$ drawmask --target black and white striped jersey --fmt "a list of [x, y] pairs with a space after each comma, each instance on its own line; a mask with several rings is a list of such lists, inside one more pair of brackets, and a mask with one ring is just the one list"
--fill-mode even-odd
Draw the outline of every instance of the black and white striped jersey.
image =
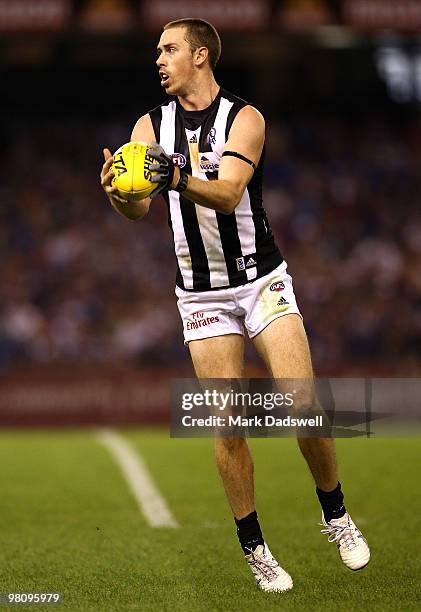
[[[262, 203], [262, 185], [264, 157], [264, 152], [236, 210], [228, 216], [194, 203], [172, 189], [166, 195], [169, 217], [169, 225], [173, 233], [177, 260], [176, 284], [186, 291], [204, 291], [238, 286], [252, 281], [270, 272], [284, 260], [275, 242]], [[217, 96], [208, 108], [198, 111], [185, 111], [176, 98], [171, 99], [149, 112], [157, 141], [172, 158], [175, 164], [194, 176], [204, 180], [217, 180], [220, 160], [234, 119], [240, 109], [248, 103], [221, 88]]]

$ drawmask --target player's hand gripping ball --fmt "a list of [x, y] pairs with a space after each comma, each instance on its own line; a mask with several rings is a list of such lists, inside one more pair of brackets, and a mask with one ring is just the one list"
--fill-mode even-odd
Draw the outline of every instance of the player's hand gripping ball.
[[158, 188], [158, 184], [150, 180], [157, 173], [150, 171], [150, 166], [155, 163], [155, 159], [149, 156], [148, 150], [151, 146], [144, 142], [130, 142], [121, 146], [113, 155], [113, 163], [111, 168], [114, 173], [112, 181], [112, 185], [116, 186], [120, 196], [125, 199], [131, 201], [137, 201], [150, 196], [152, 192]]

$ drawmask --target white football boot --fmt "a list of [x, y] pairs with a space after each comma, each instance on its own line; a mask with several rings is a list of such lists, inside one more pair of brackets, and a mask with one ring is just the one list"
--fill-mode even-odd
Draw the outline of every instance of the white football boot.
[[258, 585], [261, 589], [267, 592], [281, 592], [290, 590], [293, 586], [293, 582], [291, 576], [284, 570], [280, 566], [271, 553], [267, 544], [262, 545], [258, 545], [254, 551], [245, 556]]
[[362, 534], [351, 519], [350, 515], [346, 512], [344, 516], [338, 519], [332, 519], [327, 523], [322, 512], [322, 523], [319, 524], [325, 527], [320, 533], [328, 535], [328, 542], [336, 542], [343, 563], [350, 569], [355, 571], [364, 568], [368, 563], [370, 559], [370, 550], [366, 541]]

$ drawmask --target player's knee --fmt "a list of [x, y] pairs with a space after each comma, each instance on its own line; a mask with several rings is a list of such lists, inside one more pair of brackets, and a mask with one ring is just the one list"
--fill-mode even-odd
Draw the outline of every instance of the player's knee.
[[314, 393], [312, 391], [299, 393], [294, 397], [294, 401], [290, 408], [290, 414], [295, 417], [304, 417], [312, 415], [318, 411], [318, 404], [317, 399]]

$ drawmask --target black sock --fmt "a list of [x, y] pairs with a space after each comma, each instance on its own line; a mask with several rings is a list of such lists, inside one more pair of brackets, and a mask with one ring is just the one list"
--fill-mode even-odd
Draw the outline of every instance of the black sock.
[[316, 486], [316, 492], [322, 508], [325, 519], [328, 523], [332, 519], [337, 519], [342, 517], [347, 512], [343, 503], [344, 497], [342, 492], [340, 482], [333, 491], [327, 492], [323, 491]]
[[237, 526], [237, 534], [242, 548], [245, 554], [249, 554], [256, 549], [259, 544], [263, 545], [264, 542], [256, 511], [254, 511], [245, 517], [239, 520], [234, 517], [235, 522]]

